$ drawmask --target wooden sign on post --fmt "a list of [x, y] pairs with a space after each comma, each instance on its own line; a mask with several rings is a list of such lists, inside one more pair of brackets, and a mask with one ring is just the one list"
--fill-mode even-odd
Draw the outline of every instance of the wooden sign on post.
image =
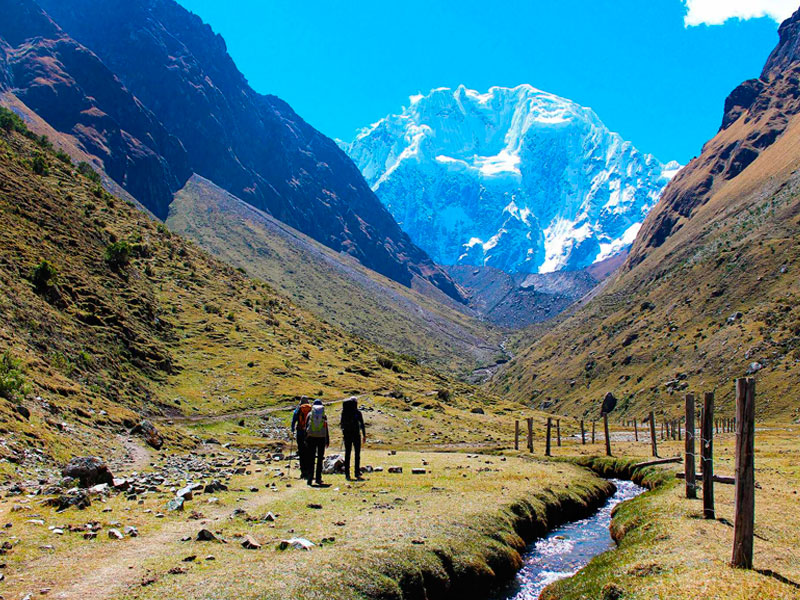
[[696, 499], [696, 494], [695, 450], [695, 431], [694, 426], [695, 404], [695, 399], [693, 394], [687, 394], [685, 410], [686, 414], [685, 451], [685, 463], [686, 499]]
[[738, 426], [736, 433], [735, 472], [735, 511], [733, 552], [731, 563], [733, 567], [752, 569], [755, 507], [754, 454], [755, 385], [755, 379], [737, 379], [736, 384], [736, 410]]
[[701, 436], [703, 488], [703, 510], [704, 518], [709, 519], [715, 519], [714, 494], [713, 455], [714, 417], [714, 393], [706, 393], [704, 401], [703, 418]]

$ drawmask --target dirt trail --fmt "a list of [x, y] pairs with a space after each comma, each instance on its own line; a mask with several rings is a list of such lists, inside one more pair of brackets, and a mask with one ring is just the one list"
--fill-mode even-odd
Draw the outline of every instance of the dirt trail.
[[[62, 553], [28, 564], [29, 569], [36, 571], [38, 562], [40, 567], [48, 567], [55, 563], [69, 564], [77, 567], [59, 577], [58, 585], [53, 586], [48, 596], [62, 600], [105, 600], [117, 597], [125, 592], [139, 587], [151, 577], [162, 577], [168, 569], [178, 565], [189, 552], [181, 547], [181, 538], [188, 536], [195, 537], [200, 528], [214, 529], [213, 522], [227, 518], [237, 508], [253, 511], [274, 502], [274, 494], [263, 492], [233, 506], [200, 504], [195, 507], [201, 509], [206, 517], [199, 521], [184, 520], [178, 521], [164, 520], [157, 531], [142, 530], [139, 537], [131, 538], [103, 546], [102, 553], [88, 546], [81, 546], [72, 552]], [[208, 544], [208, 554], [218, 554], [225, 551], [225, 546], [220, 544]], [[283, 497], [295, 494], [302, 490], [301, 486], [286, 489], [282, 493]], [[156, 573], [147, 567], [152, 564], [160, 565]], [[106, 535], [105, 529], [100, 533]]]

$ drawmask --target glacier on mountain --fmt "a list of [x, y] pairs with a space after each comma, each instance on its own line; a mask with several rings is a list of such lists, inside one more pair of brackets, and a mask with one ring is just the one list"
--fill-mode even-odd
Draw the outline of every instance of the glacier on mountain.
[[399, 114], [388, 116], [360, 132], [352, 143], [342, 145], [361, 170], [374, 191], [413, 240], [441, 264], [488, 265], [509, 272], [543, 272], [578, 269], [614, 255], [632, 243], [644, 219], [680, 166], [675, 162], [664, 165], [609, 130], [591, 109], [524, 84], [514, 88], [493, 87], [485, 94], [461, 86], [455, 90], [440, 87], [425, 95], [412, 95], [410, 105]]

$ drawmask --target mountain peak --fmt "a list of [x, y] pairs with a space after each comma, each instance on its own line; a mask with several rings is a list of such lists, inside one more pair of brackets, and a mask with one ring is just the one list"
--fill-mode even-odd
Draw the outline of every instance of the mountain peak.
[[377, 194], [415, 242], [442, 264], [489, 265], [507, 271], [542, 272], [578, 268], [609, 257], [631, 243], [643, 219], [680, 165], [663, 165], [611, 132], [591, 109], [527, 84], [510, 87], [494, 86], [484, 93], [460, 85], [455, 89], [444, 87], [410, 97], [411, 105], [361, 131], [347, 150]]

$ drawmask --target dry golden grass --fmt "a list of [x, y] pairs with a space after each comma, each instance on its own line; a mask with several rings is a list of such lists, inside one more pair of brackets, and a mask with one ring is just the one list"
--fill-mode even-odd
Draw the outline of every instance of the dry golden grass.
[[[285, 466], [252, 465], [250, 474], [234, 477], [230, 492], [220, 492], [218, 505], [208, 505], [204, 494], [187, 503], [187, 512], [156, 519], [151, 511], [162, 510], [169, 495], [157, 494], [138, 504], [116, 497], [82, 512], [70, 511], [58, 516], [31, 498], [24, 501], [29, 510], [10, 512], [13, 500], [0, 503], [0, 520], [14, 524], [2, 537], [21, 540], [7, 556], [5, 590], [13, 597], [48, 587], [50, 597], [83, 599], [116, 598], [361, 598], [369, 591], [389, 598], [404, 577], [426, 570], [445, 572], [438, 554], [454, 561], [449, 570], [474, 579], [474, 584], [486, 586], [495, 572], [509, 576], [518, 562], [522, 542], [515, 530], [525, 516], [543, 527], [555, 517], [551, 507], [583, 504], [602, 497], [605, 483], [584, 470], [569, 464], [554, 465], [512, 457], [438, 453], [366, 451], [364, 464], [403, 467], [404, 474], [372, 473], [364, 483], [347, 484], [341, 475], [328, 476], [329, 489], [309, 488], [304, 483], [285, 475]], [[94, 519], [105, 525], [97, 540], [86, 542], [78, 533], [52, 534], [46, 526], [85, 523]], [[318, 544], [324, 537], [336, 540], [307, 552], [277, 549], [279, 540], [301, 535]], [[114, 542], [105, 536], [110, 522], [138, 526], [141, 537]], [[181, 537], [194, 536], [203, 526], [217, 532], [230, 543], [180, 542]], [[259, 518], [271, 511], [279, 516], [274, 523], [246, 521], [245, 515], [231, 517], [235, 508]], [[242, 549], [238, 543], [243, 534], [251, 534], [264, 545], [256, 551]], [[411, 475], [411, 468], [425, 465], [426, 475]], [[45, 526], [25, 523], [36, 515], [45, 520]], [[204, 515], [197, 521], [187, 517], [193, 508]], [[186, 567], [187, 573], [169, 574], [174, 567]], [[190, 554], [198, 557], [194, 563], [182, 562]], [[309, 502], [323, 505], [321, 509], [308, 508]], [[248, 491], [252, 485], [261, 488], [256, 494]], [[275, 491], [264, 488], [275, 482]]]

